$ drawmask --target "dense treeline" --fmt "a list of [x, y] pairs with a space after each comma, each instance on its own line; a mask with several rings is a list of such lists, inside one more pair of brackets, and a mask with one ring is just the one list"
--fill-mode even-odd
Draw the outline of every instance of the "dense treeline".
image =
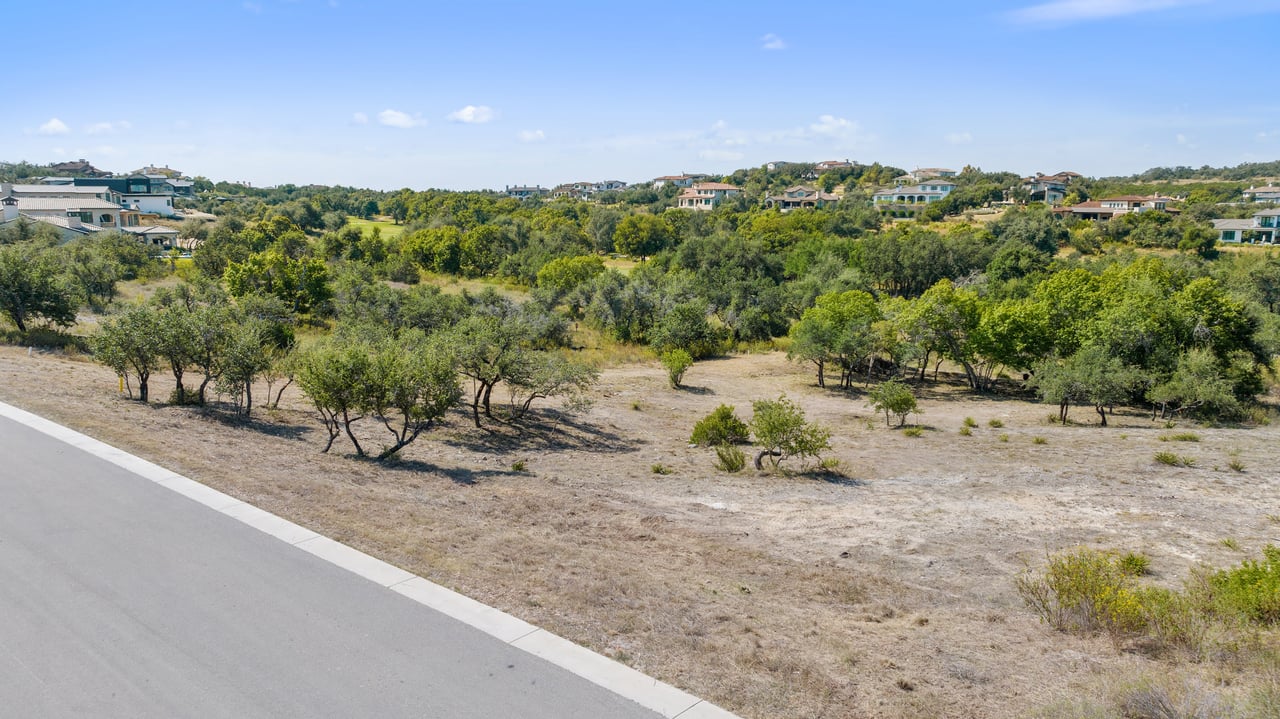
[[[538, 397], [580, 394], [591, 374], [572, 360], [573, 322], [611, 340], [701, 359], [741, 343], [789, 337], [792, 357], [815, 364], [819, 385], [832, 373], [841, 386], [902, 375], [925, 381], [947, 359], [974, 391], [990, 391], [1002, 374], [1035, 376], [1029, 382], [1065, 416], [1071, 404], [1090, 404], [1103, 416], [1116, 403], [1146, 404], [1155, 411], [1239, 415], [1262, 390], [1277, 343], [1280, 258], [1270, 254], [1218, 254], [1205, 212], [1194, 207], [1177, 215], [1147, 212], [1098, 223], [1060, 217], [1040, 205], [1009, 209], [995, 222], [893, 222], [872, 206], [863, 188], [896, 177], [897, 168], [855, 165], [818, 176], [818, 183], [846, 188], [838, 206], [782, 213], [742, 200], [708, 212], [671, 209], [672, 188], [629, 188], [596, 202], [512, 199], [496, 193], [439, 191], [379, 193], [348, 188], [211, 186], [202, 196], [219, 219], [188, 228], [204, 238], [183, 274], [192, 283], [179, 302], [166, 295], [104, 322], [104, 338], [126, 320], [147, 328], [184, 310], [203, 335], [243, 369], [214, 373], [208, 353], [192, 398], [178, 379], [173, 400], [204, 402], [209, 385], [247, 413], [253, 378], [288, 367], [316, 402], [334, 440], [345, 434], [362, 456], [352, 417], [378, 418], [403, 447], [440, 416], [432, 408], [456, 391], [436, 373], [416, 374], [390, 360], [398, 356], [460, 368], [473, 421], [520, 419]], [[69, 327], [79, 306], [110, 307], [119, 281], [176, 271], [176, 259], [153, 258], [122, 237], [106, 235], [64, 246], [34, 223], [18, 223], [0, 235], [0, 273], [7, 272], [0, 308], [22, 332], [33, 322]], [[179, 378], [196, 364], [155, 353], [149, 365], [119, 347], [99, 344], [99, 354], [145, 394], [148, 368], [163, 365]], [[494, 295], [448, 295], [420, 281], [432, 274], [498, 281], [528, 290], [523, 305]], [[990, 202], [1017, 177], [965, 167], [950, 212]], [[788, 165], [777, 171], [747, 170], [728, 178], [763, 194], [813, 175], [811, 166]], [[320, 406], [324, 378], [358, 376], [383, 391]], [[290, 328], [300, 322], [329, 329], [332, 339], [296, 358]], [[400, 223], [400, 235], [351, 226], [347, 218], [381, 212]], [[396, 390], [418, 399], [396, 408], [386, 403]], [[493, 389], [501, 384], [507, 402], [499, 415]]]

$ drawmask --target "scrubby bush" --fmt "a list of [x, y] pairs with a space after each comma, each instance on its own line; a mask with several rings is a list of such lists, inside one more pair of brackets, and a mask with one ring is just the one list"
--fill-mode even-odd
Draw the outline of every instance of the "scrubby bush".
[[701, 446], [719, 446], [746, 442], [748, 438], [748, 426], [736, 416], [734, 406], [722, 404], [696, 424], [691, 435], [690, 442]]
[[715, 466], [720, 470], [732, 473], [736, 473], [744, 468], [746, 459], [745, 455], [738, 447], [731, 445], [717, 445], [715, 448], [717, 458]]
[[1253, 621], [1271, 625], [1280, 624], [1280, 547], [1269, 545], [1263, 550], [1262, 561], [1246, 560], [1239, 566], [1233, 569], [1220, 571], [1211, 576], [1210, 583], [1215, 601], [1220, 611], [1243, 616]]

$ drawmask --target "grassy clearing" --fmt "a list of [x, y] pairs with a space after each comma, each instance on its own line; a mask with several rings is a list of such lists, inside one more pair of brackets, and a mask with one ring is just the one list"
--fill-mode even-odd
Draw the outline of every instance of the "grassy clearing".
[[348, 225], [359, 228], [364, 234], [368, 235], [375, 228], [379, 229], [383, 238], [388, 239], [394, 238], [400, 236], [404, 230], [404, 225], [399, 225], [389, 220], [380, 219], [372, 220], [368, 220], [351, 217], [348, 220]]

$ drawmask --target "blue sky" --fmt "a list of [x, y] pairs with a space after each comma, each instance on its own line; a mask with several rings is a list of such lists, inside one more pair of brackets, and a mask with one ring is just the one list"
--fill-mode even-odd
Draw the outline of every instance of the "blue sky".
[[904, 168], [972, 165], [1022, 173], [1074, 170], [1089, 175], [1131, 174], [1157, 165], [1223, 165], [1280, 159], [1280, 104], [1269, 57], [1280, 34], [1280, 0], [1032, 0], [798, 3], [762, 2], [399, 2], [391, 0], [194, 0], [179, 2], [6, 2], [7, 100], [0, 105], [0, 159], [45, 162], [84, 157], [104, 169], [126, 171], [148, 164], [169, 165], [193, 174], [260, 185], [315, 182], [381, 188], [501, 188], [505, 185], [612, 179], [632, 182], [681, 171], [719, 173], [776, 160], [876, 160]]

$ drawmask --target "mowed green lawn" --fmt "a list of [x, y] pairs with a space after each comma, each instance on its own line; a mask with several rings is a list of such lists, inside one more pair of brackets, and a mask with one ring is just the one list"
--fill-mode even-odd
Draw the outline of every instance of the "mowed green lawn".
[[348, 217], [348, 225], [359, 228], [366, 235], [371, 232], [374, 227], [379, 228], [384, 239], [389, 239], [397, 237], [403, 232], [405, 226], [395, 224], [389, 220], [366, 220], [353, 217]]

